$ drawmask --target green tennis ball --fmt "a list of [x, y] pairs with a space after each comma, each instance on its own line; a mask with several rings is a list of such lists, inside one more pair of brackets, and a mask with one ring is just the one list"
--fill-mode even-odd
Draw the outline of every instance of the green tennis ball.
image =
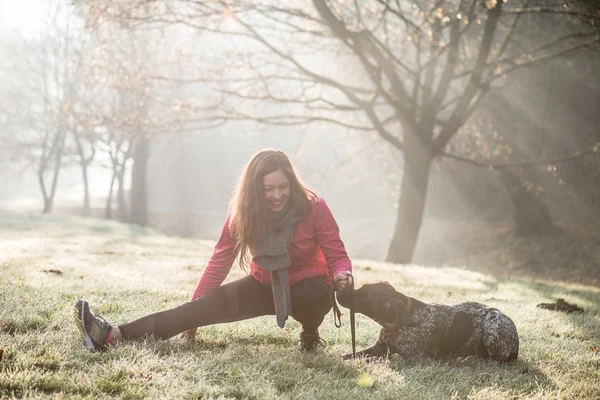
[[363, 388], [372, 387], [374, 383], [374, 379], [371, 375], [363, 373], [361, 373], [357, 379], [357, 385], [358, 387]]

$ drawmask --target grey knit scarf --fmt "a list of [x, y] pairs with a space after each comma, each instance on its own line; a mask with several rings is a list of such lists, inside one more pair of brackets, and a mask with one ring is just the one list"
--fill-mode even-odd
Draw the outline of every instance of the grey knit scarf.
[[295, 224], [302, 218], [302, 215], [298, 215], [294, 207], [291, 207], [290, 201], [288, 201], [281, 212], [272, 212], [272, 220], [271, 227], [258, 242], [254, 251], [253, 261], [262, 268], [271, 272], [271, 277], [273, 294], [277, 323], [283, 329], [287, 317], [291, 314], [292, 310], [287, 268], [291, 263], [288, 248], [290, 242], [293, 236]]

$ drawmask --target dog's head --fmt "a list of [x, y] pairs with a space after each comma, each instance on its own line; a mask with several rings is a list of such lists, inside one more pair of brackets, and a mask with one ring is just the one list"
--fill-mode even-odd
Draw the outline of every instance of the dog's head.
[[409, 310], [407, 306], [407, 296], [397, 292], [388, 282], [378, 282], [380, 283], [366, 284], [357, 290], [351, 291], [345, 291], [337, 292], [337, 297], [339, 302], [343, 307], [350, 308], [353, 300], [354, 310], [367, 316], [375, 321], [385, 328], [390, 329], [401, 326], [408, 326], [412, 322]]

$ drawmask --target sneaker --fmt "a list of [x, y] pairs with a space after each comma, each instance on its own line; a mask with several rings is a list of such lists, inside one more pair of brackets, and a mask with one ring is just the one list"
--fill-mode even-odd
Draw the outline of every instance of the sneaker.
[[75, 319], [79, 329], [83, 334], [84, 343], [90, 351], [95, 352], [107, 349], [106, 340], [112, 330], [112, 326], [101, 317], [92, 315], [89, 310], [89, 304], [84, 300], [78, 300], [75, 305], [74, 310]]
[[326, 343], [319, 335], [318, 331], [313, 333], [301, 332], [298, 343], [298, 348], [300, 352], [313, 352], [318, 346], [325, 347]]

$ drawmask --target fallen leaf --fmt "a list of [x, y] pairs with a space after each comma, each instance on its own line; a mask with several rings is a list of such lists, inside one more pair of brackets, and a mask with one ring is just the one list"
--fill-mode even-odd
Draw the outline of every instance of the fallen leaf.
[[139, 373], [135, 375], [135, 378], [139, 380], [148, 381], [152, 380], [152, 375], [148, 374], [145, 374], [141, 372], [139, 372]]

